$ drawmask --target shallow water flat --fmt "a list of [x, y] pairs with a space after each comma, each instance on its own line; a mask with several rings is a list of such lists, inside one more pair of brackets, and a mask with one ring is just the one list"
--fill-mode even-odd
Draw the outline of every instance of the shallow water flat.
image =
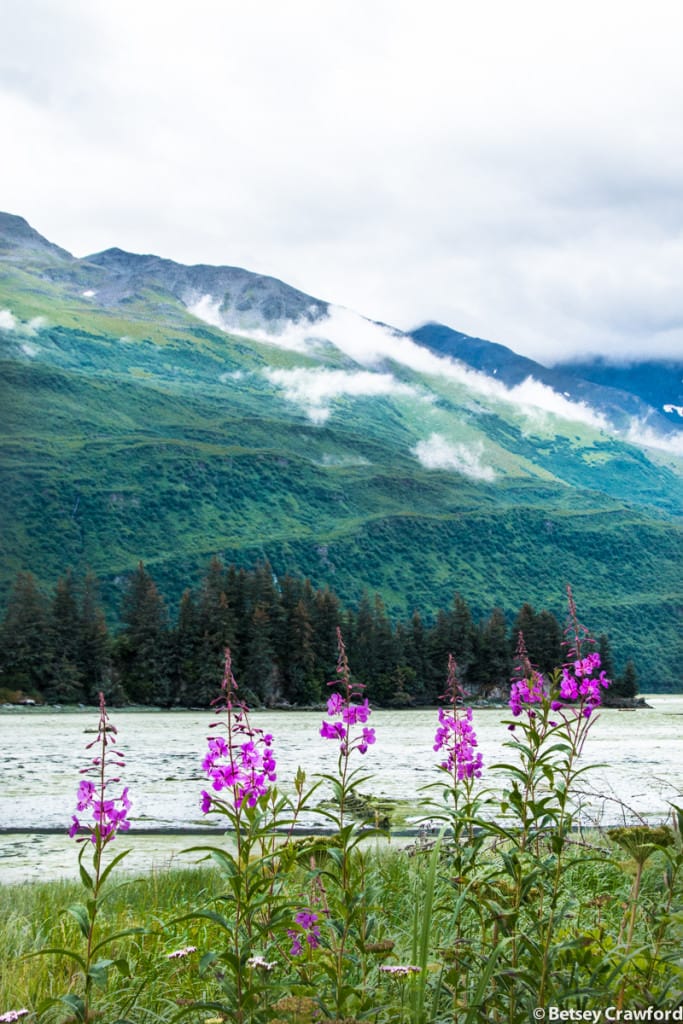
[[[0, 712], [1, 785], [0, 805], [0, 882], [75, 874], [74, 844], [64, 837], [74, 809], [80, 769], [86, 764], [86, 747], [98, 722], [97, 710], [49, 711], [31, 709]], [[193, 842], [187, 835], [151, 835], [148, 831], [182, 829], [196, 834], [208, 825], [199, 808], [200, 792], [207, 785], [200, 766], [215, 717], [211, 713], [116, 710], [111, 711], [127, 761], [121, 774], [133, 800], [132, 829], [124, 843], [132, 848], [130, 867], [163, 863]], [[581, 781], [581, 819], [584, 823], [609, 824], [642, 817], [653, 821], [666, 817], [670, 802], [683, 803], [683, 696], [647, 696], [652, 709], [632, 711], [604, 710], [596, 721], [584, 749], [583, 762], [599, 765]], [[374, 796], [414, 801], [417, 819], [424, 786], [438, 779], [433, 742], [437, 722], [434, 710], [402, 711], [378, 710], [371, 717], [378, 741], [359, 762], [371, 777], [360, 789]], [[302, 766], [311, 782], [316, 773], [336, 771], [337, 744], [319, 737], [322, 714], [296, 711], [263, 711], [252, 714], [252, 723], [273, 733], [280, 788], [290, 789], [297, 767]], [[486, 767], [511, 758], [512, 752], [506, 749], [508, 712], [503, 709], [474, 709], [474, 724]], [[324, 816], [311, 809], [302, 823], [311, 828], [326, 827]], [[501, 776], [485, 772], [481, 783], [501, 788]], [[41, 834], [47, 829], [57, 830], [55, 835]]]

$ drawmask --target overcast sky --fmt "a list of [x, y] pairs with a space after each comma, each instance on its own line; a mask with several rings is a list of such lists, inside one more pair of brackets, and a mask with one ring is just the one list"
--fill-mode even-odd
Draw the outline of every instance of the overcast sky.
[[230, 264], [278, 277], [311, 294], [404, 329], [433, 319], [547, 362], [584, 353], [683, 355], [683, 3], [679, 0], [385, 0], [3, 0], [0, 36], [0, 208], [24, 216], [40, 232], [80, 257], [112, 246], [193, 263]]

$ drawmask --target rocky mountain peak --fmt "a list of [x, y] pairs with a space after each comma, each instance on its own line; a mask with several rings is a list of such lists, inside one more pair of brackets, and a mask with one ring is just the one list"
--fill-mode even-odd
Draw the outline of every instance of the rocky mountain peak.
[[37, 232], [23, 217], [0, 211], [0, 248], [3, 258], [12, 258], [12, 254], [25, 254], [27, 250], [34, 253], [38, 251], [47, 254], [70, 260], [74, 259], [70, 253], [51, 242]]

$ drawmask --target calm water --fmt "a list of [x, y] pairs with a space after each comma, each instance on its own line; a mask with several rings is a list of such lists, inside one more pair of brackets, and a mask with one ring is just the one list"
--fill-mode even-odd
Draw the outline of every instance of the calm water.
[[[75, 874], [75, 844], [63, 835], [74, 811], [79, 769], [86, 763], [85, 745], [92, 740], [98, 717], [95, 709], [82, 712], [15, 710], [0, 713], [2, 781], [0, 799], [0, 882]], [[206, 785], [200, 768], [213, 715], [195, 712], [145, 712], [117, 710], [112, 713], [126, 757], [124, 777], [134, 804], [131, 814], [134, 830], [124, 840], [133, 850], [127, 862], [132, 869], [165, 863], [192, 844], [193, 837], [149, 835], [149, 829], [182, 829], [199, 832], [208, 824], [199, 810], [199, 793]], [[647, 696], [652, 710], [603, 711], [590, 734], [583, 756], [584, 763], [605, 764], [588, 773], [582, 785], [582, 820], [606, 824], [641, 817], [658, 821], [666, 815], [669, 801], [683, 802], [683, 696]], [[374, 711], [372, 719], [378, 739], [362, 763], [372, 778], [361, 786], [363, 793], [416, 801], [416, 819], [421, 787], [436, 779], [432, 746], [436, 720], [435, 711]], [[320, 712], [259, 712], [252, 715], [253, 723], [274, 733], [279, 785], [287, 789], [299, 764], [311, 778], [317, 772], [335, 771], [336, 745], [319, 737]], [[511, 757], [503, 745], [509, 734], [502, 722], [508, 716], [504, 710], [475, 710], [475, 726], [486, 765]], [[325, 827], [325, 818], [311, 810], [304, 823], [311, 827]], [[58, 834], [40, 832], [54, 827]]]

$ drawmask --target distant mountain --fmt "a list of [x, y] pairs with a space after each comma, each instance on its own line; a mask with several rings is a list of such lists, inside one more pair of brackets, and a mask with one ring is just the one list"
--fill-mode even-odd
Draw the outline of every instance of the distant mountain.
[[49, 257], [71, 261], [75, 260], [67, 251], [51, 243], [31, 227], [24, 218], [0, 211], [0, 258], [5, 259], [12, 259], [15, 255], [24, 258], [34, 253]]
[[303, 321], [311, 324], [327, 314], [328, 304], [314, 299], [273, 278], [255, 274], [239, 268], [200, 265], [186, 266], [154, 256], [135, 255], [113, 248], [86, 258], [86, 262], [103, 270], [97, 295], [98, 302], [106, 306], [114, 306], [141, 296], [146, 289], [162, 289], [179, 299], [189, 308], [205, 302], [204, 313], [222, 326], [238, 328], [242, 330], [264, 329], [279, 330], [287, 323]]
[[632, 657], [645, 672], [643, 689], [683, 687], [680, 623], [683, 490], [682, 435], [662, 406], [677, 403], [675, 388], [650, 393], [614, 376], [601, 383], [582, 366], [544, 367], [503, 347], [430, 323], [409, 335], [293, 289], [281, 281], [234, 267], [188, 266], [115, 248], [80, 260], [42, 237], [22, 218], [3, 213], [0, 217], [0, 518], [0, 597], [6, 594], [17, 571], [32, 570], [47, 587], [67, 569], [92, 569], [103, 581], [112, 617], [126, 580], [141, 558], [172, 604], [201, 577], [212, 554], [245, 566], [267, 556], [277, 574], [308, 575], [316, 586], [331, 585], [346, 602], [357, 603], [363, 589], [380, 592], [391, 615], [408, 616], [416, 607], [428, 617], [460, 592], [478, 616], [500, 606], [511, 617], [525, 601], [562, 615], [564, 583], [572, 582], [585, 622], [609, 635], [618, 663]]
[[576, 375], [601, 386], [615, 388], [634, 395], [679, 428], [683, 425], [683, 361], [642, 359], [623, 363], [616, 363], [600, 358], [556, 365], [555, 370]]
[[[415, 340], [434, 351], [460, 360], [474, 368], [499, 379], [509, 386], [515, 386], [530, 376], [545, 384], [565, 397], [584, 402], [608, 415], [613, 423], [623, 426], [634, 418], [647, 422], [652, 429], [668, 433], [672, 422], [683, 426], [683, 363], [661, 362], [635, 362], [629, 366], [619, 366], [604, 360], [559, 363], [549, 367], [517, 354], [503, 345], [468, 336], [437, 323], [427, 323], [410, 334]], [[681, 408], [680, 414], [675, 413], [674, 408]]]

